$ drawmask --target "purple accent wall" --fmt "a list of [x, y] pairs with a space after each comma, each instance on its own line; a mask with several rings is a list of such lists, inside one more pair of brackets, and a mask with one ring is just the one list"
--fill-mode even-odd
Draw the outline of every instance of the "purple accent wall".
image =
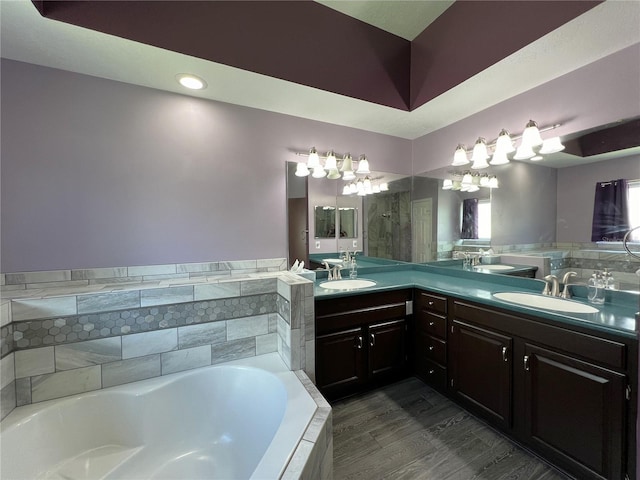
[[409, 96], [410, 42], [394, 35], [312, 1], [117, 1], [86, 2], [46, 1], [43, 6], [45, 17], [58, 20], [147, 44], [336, 93], [408, 111]]
[[597, 182], [620, 179], [636, 180], [640, 178], [640, 154], [615, 160], [592, 163], [581, 166], [570, 167], [558, 170], [557, 209], [557, 242], [590, 242], [593, 214], [595, 187]]
[[636, 44], [602, 59], [486, 109], [446, 127], [414, 140], [413, 144], [414, 152], [414, 173], [419, 174], [447, 166], [453, 161], [453, 153], [458, 143], [464, 143], [470, 148], [478, 137], [483, 136], [490, 142], [497, 137], [501, 129], [505, 128], [515, 135], [521, 134], [528, 120], [533, 119], [542, 127], [558, 123], [562, 124], [553, 134], [561, 136], [640, 115], [640, 45]]
[[411, 175], [411, 141], [299, 118], [185, 96], [3, 59], [1, 91], [2, 153], [1, 176], [1, 271], [6, 272], [266, 258], [287, 256], [285, 162], [300, 160], [291, 151], [305, 151], [314, 145], [320, 149], [367, 153], [375, 170]]
[[478, 73], [597, 5], [601, 1], [518, 1], [514, 2], [480, 1], [457, 1], [411, 42], [411, 110], [418, 107]]

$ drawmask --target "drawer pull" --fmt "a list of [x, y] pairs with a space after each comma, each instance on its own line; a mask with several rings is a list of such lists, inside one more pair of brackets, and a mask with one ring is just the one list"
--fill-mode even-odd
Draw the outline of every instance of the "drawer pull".
[[428, 306], [432, 307], [433, 305], [434, 307], [434, 302], [432, 301], [428, 301]]
[[435, 370], [434, 369], [430, 369], [428, 373], [429, 375], [433, 375], [435, 372]]
[[370, 345], [372, 348], [375, 344], [375, 336], [372, 332], [370, 335]]
[[354, 347], [358, 349], [362, 349], [363, 347], [363, 340], [362, 336], [358, 336], [356, 337], [355, 338], [355, 343]]
[[429, 351], [433, 351], [434, 350], [434, 346], [432, 345], [431, 344], [428, 348]]
[[525, 372], [530, 370], [529, 361], [529, 356], [527, 356], [525, 355], [523, 359], [524, 367]]
[[435, 322], [431, 321], [429, 323], [430, 328], [431, 327], [435, 326]]
[[504, 362], [506, 362], [508, 361], [507, 352], [507, 347], [502, 346], [502, 358]]

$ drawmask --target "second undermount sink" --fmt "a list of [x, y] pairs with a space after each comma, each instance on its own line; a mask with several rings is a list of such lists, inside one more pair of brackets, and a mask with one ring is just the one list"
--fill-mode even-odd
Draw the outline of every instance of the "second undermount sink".
[[518, 292], [500, 292], [492, 294], [495, 298], [512, 303], [530, 307], [569, 313], [595, 313], [599, 311], [597, 308], [578, 302], [564, 299], [556, 297], [537, 294]]
[[513, 266], [497, 264], [488, 264], [486, 265], [480, 265], [474, 266], [474, 269], [483, 270], [495, 271], [510, 270], [515, 268]]
[[332, 280], [324, 282], [319, 285], [321, 288], [339, 290], [351, 290], [365, 288], [370, 287], [376, 285], [376, 282], [370, 280], [360, 279], [345, 279], [343, 280]]

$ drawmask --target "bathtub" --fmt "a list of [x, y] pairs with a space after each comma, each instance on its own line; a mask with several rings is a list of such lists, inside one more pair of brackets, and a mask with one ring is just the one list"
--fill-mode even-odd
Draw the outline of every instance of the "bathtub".
[[7, 416], [0, 426], [1, 479], [276, 479], [281, 476], [316, 409], [316, 404], [294, 373], [287, 370], [277, 353], [212, 366], [17, 408]]

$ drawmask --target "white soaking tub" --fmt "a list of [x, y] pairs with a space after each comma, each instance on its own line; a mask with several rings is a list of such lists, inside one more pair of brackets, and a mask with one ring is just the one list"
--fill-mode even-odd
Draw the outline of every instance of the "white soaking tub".
[[0, 475], [3, 480], [17, 479], [276, 479], [281, 476], [316, 409], [316, 404], [294, 373], [288, 370], [276, 353], [166, 376], [17, 408], [4, 419], [0, 431]]

